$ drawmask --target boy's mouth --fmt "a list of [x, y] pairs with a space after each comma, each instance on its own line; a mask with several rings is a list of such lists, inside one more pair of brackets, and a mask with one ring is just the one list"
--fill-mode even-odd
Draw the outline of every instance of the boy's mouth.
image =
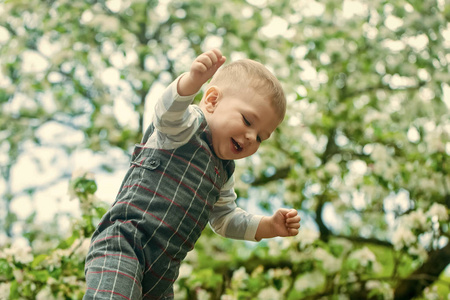
[[236, 142], [232, 137], [231, 141], [232, 140], [233, 145], [236, 152], [241, 152], [243, 149], [238, 142]]

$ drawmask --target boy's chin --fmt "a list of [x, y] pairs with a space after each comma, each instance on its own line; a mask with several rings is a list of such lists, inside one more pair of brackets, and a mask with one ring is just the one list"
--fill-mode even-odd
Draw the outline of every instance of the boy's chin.
[[247, 157], [249, 156], [233, 156], [235, 157], [221, 158], [223, 160], [239, 160]]
[[226, 156], [218, 154], [217, 153], [217, 157], [221, 159], [222, 160], [234, 160], [239, 159], [241, 158], [228, 156], [224, 155]]

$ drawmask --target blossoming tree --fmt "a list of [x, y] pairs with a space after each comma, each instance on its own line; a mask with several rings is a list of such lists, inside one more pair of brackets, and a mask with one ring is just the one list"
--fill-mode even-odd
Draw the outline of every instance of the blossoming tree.
[[[302, 228], [299, 235], [294, 238], [252, 244], [222, 239], [207, 229], [182, 267], [176, 285], [176, 299], [448, 299], [450, 279], [447, 270], [450, 260], [449, 225], [450, 189], [450, 43], [449, 6], [444, 0], [400, 1], [272, 1], [208, 1], [98, 0], [70, 1], [15, 0], [0, 2], [0, 192], [2, 196], [0, 214], [0, 299], [81, 299], [84, 291], [83, 265], [90, 235], [112, 199], [103, 198], [101, 191], [118, 189], [107, 185], [101, 176], [120, 173], [126, 168], [130, 149], [140, 138], [147, 121], [144, 111], [160, 87], [188, 68], [190, 61], [203, 50], [218, 46], [231, 60], [247, 57], [259, 60], [276, 73], [286, 90], [290, 104], [285, 121], [270, 140], [264, 143], [259, 154], [237, 163], [239, 206], [258, 206], [264, 213], [283, 205], [298, 209], [302, 216]], [[49, 222], [42, 222], [38, 209], [50, 198], [61, 201], [71, 197], [78, 214], [69, 209], [52, 215]], [[87, 171], [76, 172], [74, 165], [83, 166]]]

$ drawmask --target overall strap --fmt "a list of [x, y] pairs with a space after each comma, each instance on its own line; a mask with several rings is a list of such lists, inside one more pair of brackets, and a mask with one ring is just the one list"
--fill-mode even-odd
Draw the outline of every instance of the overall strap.
[[154, 128], [153, 121], [148, 127], [145, 132], [142, 139], [141, 144], [145, 144], [148, 140], [151, 135], [152, 135], [154, 131]]

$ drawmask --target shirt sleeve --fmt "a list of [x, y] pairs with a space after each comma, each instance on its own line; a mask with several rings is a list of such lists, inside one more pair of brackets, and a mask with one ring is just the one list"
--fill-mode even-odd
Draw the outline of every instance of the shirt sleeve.
[[209, 221], [212, 228], [216, 233], [228, 238], [252, 241], [256, 241], [255, 235], [260, 222], [263, 216], [254, 215], [247, 212], [237, 206], [235, 201], [237, 197], [234, 188], [234, 176], [232, 176], [228, 182], [224, 186], [221, 191], [219, 199], [214, 206]]
[[186, 74], [182, 74], [166, 88], [162, 95], [155, 104], [154, 113], [152, 120], [156, 133], [147, 143], [162, 148], [173, 148], [181, 146], [191, 138], [198, 126], [198, 117], [199, 113], [198, 109], [191, 104], [196, 94], [185, 96], [180, 96], [177, 91], [178, 80]]

